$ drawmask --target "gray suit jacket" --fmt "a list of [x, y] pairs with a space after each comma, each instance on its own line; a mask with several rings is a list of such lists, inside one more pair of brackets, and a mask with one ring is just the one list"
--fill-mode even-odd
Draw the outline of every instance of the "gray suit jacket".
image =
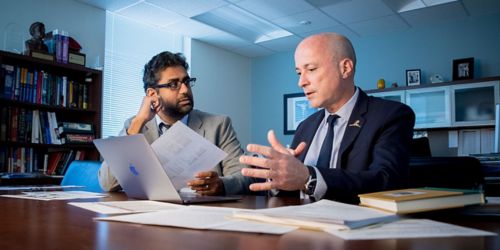
[[[241, 169], [247, 166], [239, 163], [239, 158], [243, 153], [235, 132], [231, 124], [230, 118], [225, 116], [214, 115], [194, 109], [189, 113], [188, 126], [193, 130], [227, 153], [229, 155], [212, 170], [217, 172], [223, 181], [226, 195], [250, 193], [249, 186], [252, 182], [251, 178], [242, 176]], [[118, 183], [114, 176], [112, 175], [106, 162], [103, 162], [99, 174], [99, 181], [102, 188], [106, 191], [113, 191], [120, 188]], [[155, 119], [153, 119], [144, 125], [141, 131], [145, 136], [147, 140], [150, 144], [159, 137], [158, 129]], [[133, 117], [125, 121], [124, 127], [120, 134], [125, 135]]]

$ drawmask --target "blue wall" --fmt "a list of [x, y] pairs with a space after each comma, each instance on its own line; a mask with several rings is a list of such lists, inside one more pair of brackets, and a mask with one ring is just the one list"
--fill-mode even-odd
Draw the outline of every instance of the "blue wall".
[[[495, 76], [500, 76], [500, 15], [495, 15], [437, 23], [431, 26], [413, 28], [402, 32], [385, 34], [378, 36], [351, 38], [357, 54], [358, 60], [357, 71], [355, 80], [357, 85], [366, 90], [376, 88], [376, 81], [381, 78], [386, 79], [386, 87], [396, 81], [400, 87], [405, 85], [405, 69], [422, 69], [422, 84], [427, 83], [430, 76], [437, 73], [443, 76], [446, 81], [450, 81], [452, 74], [452, 59], [475, 57], [475, 78]], [[297, 85], [298, 78], [294, 69], [293, 51], [265, 57], [256, 58], [252, 60], [252, 97], [251, 142], [268, 145], [266, 134], [269, 129], [274, 129], [279, 139], [285, 145], [291, 143], [292, 137], [283, 134], [283, 94], [303, 92]]]

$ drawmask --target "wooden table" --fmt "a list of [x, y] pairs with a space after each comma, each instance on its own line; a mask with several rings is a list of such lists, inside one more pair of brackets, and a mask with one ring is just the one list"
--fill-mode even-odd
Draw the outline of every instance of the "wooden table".
[[[126, 223], [94, 221], [93, 218], [101, 215], [76, 207], [67, 205], [67, 201], [42, 201], [8, 198], [0, 197], [0, 249], [67, 249], [71, 250], [84, 249], [193, 249], [201, 250], [218, 249], [258, 249], [262, 250], [277, 249], [384, 249], [500, 249], [500, 236], [490, 237], [470, 237], [374, 240], [346, 241], [326, 233], [303, 230], [297, 230], [281, 236], [261, 234], [188, 229], [132, 224]], [[500, 222], [498, 218], [457, 215], [451, 212], [422, 214], [418, 216], [465, 226], [500, 233]], [[262, 208], [298, 204], [304, 202], [297, 199], [287, 198], [270, 198], [259, 196], [247, 196], [242, 201], [214, 204], [214, 206], [221, 206], [247, 208]], [[77, 200], [81, 201], [97, 201], [126, 200], [126, 196], [122, 194], [112, 194], [110, 198]]]

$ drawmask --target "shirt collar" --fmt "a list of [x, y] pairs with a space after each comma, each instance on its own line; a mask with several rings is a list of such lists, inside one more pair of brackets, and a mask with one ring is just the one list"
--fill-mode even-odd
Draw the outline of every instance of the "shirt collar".
[[[168, 125], [172, 125], [174, 124], [170, 124], [162, 120], [159, 115], [155, 115], [155, 117], [156, 123], [158, 128], [162, 122], [163, 123]], [[186, 125], [187, 125], [189, 116], [189, 114], [186, 114], [180, 121]]]
[[325, 123], [329, 115], [337, 114], [340, 117], [337, 119], [344, 120], [348, 120], [353, 110], [359, 95], [359, 90], [356, 86], [355, 88], [355, 92], [348, 102], [347, 102], [335, 113], [331, 113], [326, 110], [328, 109], [324, 109], [325, 111], [325, 117], [324, 121]]

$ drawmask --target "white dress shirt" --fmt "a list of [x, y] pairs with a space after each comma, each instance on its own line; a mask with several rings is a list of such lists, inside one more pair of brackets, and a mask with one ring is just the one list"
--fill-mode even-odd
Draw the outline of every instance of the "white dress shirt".
[[[304, 164], [315, 168], [317, 178], [316, 188], [313, 197], [317, 200], [321, 199], [325, 194], [327, 190], [327, 186], [323, 177], [316, 167], [316, 165], [323, 142], [328, 130], [327, 118], [333, 113], [329, 113], [325, 108], [325, 115], [317, 130], [304, 160]], [[359, 90], [357, 87], [354, 94], [348, 102], [343, 105], [335, 114], [339, 116], [334, 125], [334, 135], [332, 151], [332, 155], [330, 163], [330, 168], [336, 168], [337, 164], [339, 149], [349, 120], [359, 95]]]

